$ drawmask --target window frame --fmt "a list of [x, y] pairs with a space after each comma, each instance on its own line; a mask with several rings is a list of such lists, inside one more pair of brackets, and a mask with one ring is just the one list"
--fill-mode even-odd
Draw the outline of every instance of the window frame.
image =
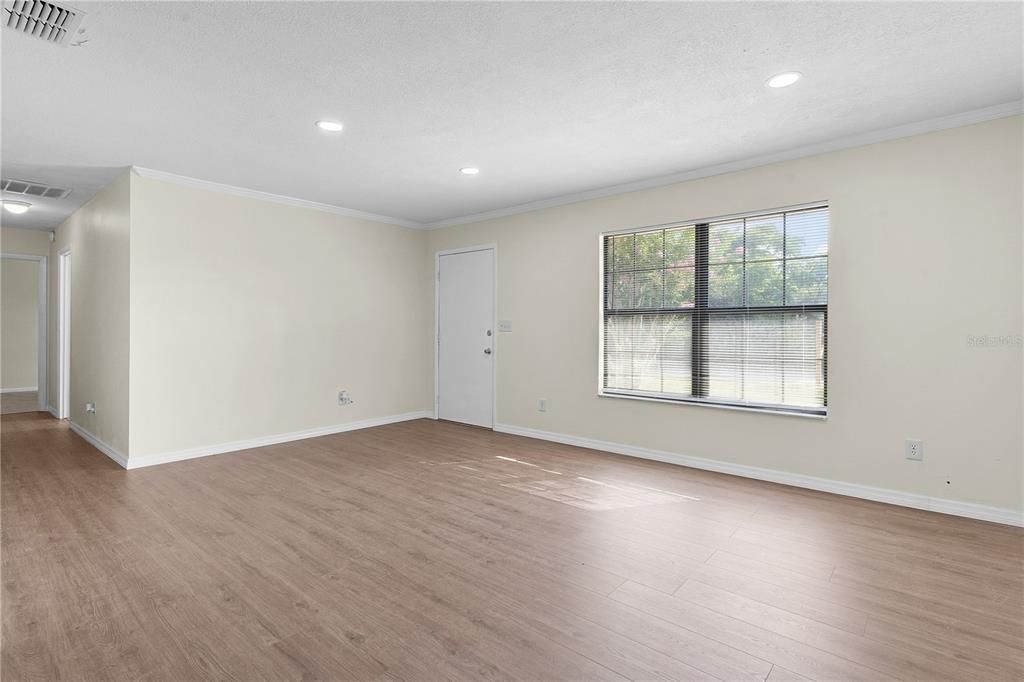
[[[779, 213], [825, 208], [830, 213], [827, 235], [829, 249], [825, 256], [827, 273], [831, 274], [831, 249], [832, 243], [831, 202], [824, 200], [799, 204], [696, 219], [689, 219], [660, 224], [603, 231], [598, 236], [598, 308], [599, 312], [597, 396], [675, 404], [689, 405], [821, 419], [827, 419], [829, 412], [828, 288], [826, 283], [826, 302], [822, 304], [712, 307], [700, 304], [701, 270], [708, 271], [709, 260], [706, 250], [708, 246], [708, 226], [713, 223], [750, 218]], [[616, 310], [614, 314], [620, 315], [684, 313], [692, 316], [694, 331], [713, 314], [770, 312], [781, 313], [819, 312], [823, 314], [824, 406], [811, 407], [749, 402], [693, 395], [661, 394], [656, 392], [624, 389], [609, 389], [605, 387], [605, 332], [607, 284], [605, 265], [605, 242], [608, 237], [691, 226], [695, 228], [694, 242], [694, 306], [690, 308], [654, 308]], [[695, 387], [700, 380], [700, 349], [698, 343], [699, 335], [695, 335], [692, 342], [691, 379]], [[705, 251], [704, 258], [699, 257], [702, 247]], [[703, 230], [703, 245], [700, 237]]]

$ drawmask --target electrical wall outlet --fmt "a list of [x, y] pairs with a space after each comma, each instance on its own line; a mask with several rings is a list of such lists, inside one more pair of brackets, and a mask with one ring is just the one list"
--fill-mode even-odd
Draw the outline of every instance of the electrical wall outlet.
[[338, 394], [338, 405], [347, 405], [352, 404], [353, 401], [349, 395], [347, 390], [340, 390]]
[[96, 412], [96, 408], [95, 403], [91, 402], [87, 402], [85, 406], [86, 412], [89, 413], [94, 413]]
[[538, 411], [542, 412], [546, 412], [546, 399], [542, 399], [538, 400]]
[[923, 459], [923, 443], [919, 440], [908, 440], [905, 441], [905, 456], [907, 460], [922, 461]]

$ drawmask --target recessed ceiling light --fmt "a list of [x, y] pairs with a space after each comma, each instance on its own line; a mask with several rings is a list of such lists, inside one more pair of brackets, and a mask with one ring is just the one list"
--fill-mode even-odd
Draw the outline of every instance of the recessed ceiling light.
[[330, 120], [318, 120], [315, 125], [322, 130], [328, 132], [340, 132], [343, 128], [343, 124], [339, 122]]
[[476, 175], [480, 173], [480, 169], [475, 167], [464, 167], [460, 169], [461, 173], [465, 175]]
[[797, 82], [803, 75], [799, 72], [793, 71], [791, 72], [785, 72], [772, 76], [766, 83], [767, 86], [771, 88], [782, 88], [787, 87]]
[[13, 214], [22, 214], [29, 210], [32, 206], [30, 203], [18, 201], [4, 200], [2, 202], [4, 209]]

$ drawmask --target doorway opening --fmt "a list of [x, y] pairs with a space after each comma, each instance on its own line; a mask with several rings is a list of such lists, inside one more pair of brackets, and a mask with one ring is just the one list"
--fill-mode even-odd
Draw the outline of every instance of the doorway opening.
[[2, 253], [0, 265], [3, 316], [2, 325], [2, 366], [0, 372], [2, 379], [2, 397], [0, 410], [5, 414], [21, 412], [43, 411], [47, 409], [47, 258], [43, 256], [14, 253]]

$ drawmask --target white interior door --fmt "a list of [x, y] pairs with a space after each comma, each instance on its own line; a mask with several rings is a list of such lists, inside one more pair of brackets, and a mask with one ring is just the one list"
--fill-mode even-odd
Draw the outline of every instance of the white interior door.
[[59, 362], [58, 373], [59, 403], [58, 412], [60, 420], [70, 418], [70, 330], [71, 316], [70, 312], [71, 300], [71, 253], [66, 251], [59, 254], [58, 273], [58, 341]]
[[494, 282], [495, 266], [493, 248], [438, 255], [438, 310], [437, 405], [439, 418], [489, 428], [493, 427], [495, 310]]

